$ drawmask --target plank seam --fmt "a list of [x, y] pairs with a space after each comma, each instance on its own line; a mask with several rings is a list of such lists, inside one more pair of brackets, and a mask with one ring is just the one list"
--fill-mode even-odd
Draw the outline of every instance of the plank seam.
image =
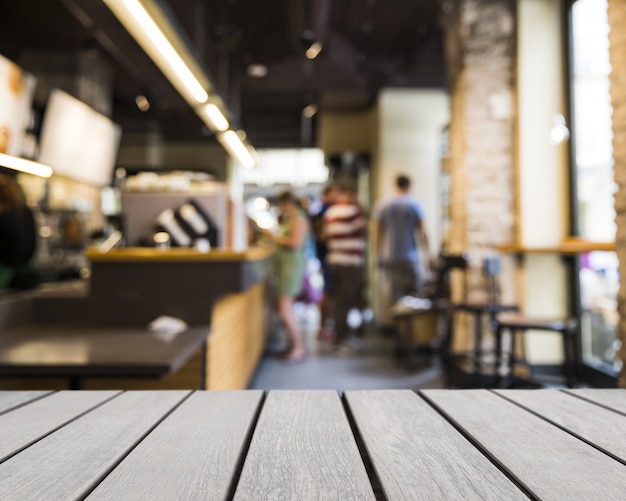
[[418, 396], [420, 397], [446, 420], [491, 463], [499, 470], [517, 487], [527, 496], [534, 501], [539, 501], [541, 498], [534, 493], [503, 464], [495, 457], [477, 440], [455, 420], [433, 401], [420, 391], [417, 391]]
[[33, 403], [42, 399], [50, 396], [55, 393], [56, 393], [56, 390], [50, 390], [45, 393], [39, 396], [27, 401], [21, 403], [16, 405], [15, 406], [4, 410], [0, 412], [0, 415], [2, 415], [20, 408]]
[[345, 392], [340, 392], [340, 399], [359, 452], [369, 478], [371, 487], [377, 501], [386, 501], [387, 499], [384, 490], [372, 462], [371, 458], [357, 424], [346, 397]]
[[[128, 457], [143, 440], [177, 409], [195, 392], [191, 391], [168, 411], [138, 438], [136, 442], [129, 447], [126, 452], [105, 471], [100, 476], [95, 478], [79, 499], [84, 501], [111, 473], [116, 468]], [[127, 392], [123, 391], [117, 396]]]
[[232, 501], [235, 495], [237, 487], [239, 482], [246, 458], [250, 449], [251, 444], [254, 433], [257, 427], [261, 412], [267, 399], [267, 392], [263, 391], [255, 412], [252, 418], [247, 435], [242, 445], [234, 472], [230, 482], [228, 492], [225, 499], [228, 501]]
[[596, 401], [592, 400], [588, 398], [583, 395], [570, 391], [566, 389], [562, 389], [561, 392], [584, 401], [590, 403], [594, 405], [610, 411], [621, 415], [626, 416], [626, 413]]
[[[105, 400], [74, 416], [70, 419], [51, 430], [34, 440], [24, 445], [17, 450], [0, 459], [0, 465], [33, 445], [43, 440], [54, 433], [67, 426], [75, 421], [114, 399], [118, 397], [123, 392], [119, 391]], [[64, 391], [70, 391], [69, 389]]]
[[[625, 460], [596, 444], [588, 440], [582, 436], [553, 421], [546, 416], [544, 416], [518, 402], [511, 400], [507, 396], [494, 392], [496, 395], [513, 404], [548, 423], [560, 429], [575, 438], [581, 441], [622, 464], [626, 465], [626, 460]], [[621, 415], [623, 413], [617, 413]]]

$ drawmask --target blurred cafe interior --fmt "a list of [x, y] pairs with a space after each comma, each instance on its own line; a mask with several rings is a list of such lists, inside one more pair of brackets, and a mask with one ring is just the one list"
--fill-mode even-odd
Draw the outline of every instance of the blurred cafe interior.
[[[276, 227], [273, 197], [288, 187], [315, 208], [325, 185], [345, 178], [354, 183], [370, 221], [370, 242], [374, 242], [374, 206], [393, 195], [396, 175], [410, 175], [413, 194], [425, 208], [437, 294], [421, 303], [390, 304], [386, 275], [376, 267], [375, 245], [370, 245], [366, 262], [367, 341], [404, 374], [390, 385], [404, 384], [407, 374], [439, 367], [441, 386], [472, 387], [559, 384], [595, 387], [626, 386], [622, 370], [625, 307], [620, 269], [626, 253], [619, 245], [626, 231], [626, 187], [620, 174], [626, 155], [626, 4], [621, 0], [24, 0], [3, 3], [0, 19], [0, 173], [18, 182], [35, 217], [38, 244], [33, 258], [0, 293], [0, 388], [128, 388], [252, 388], [276, 335], [273, 248], [250, 229]], [[289, 368], [269, 360], [272, 369], [286, 375], [312, 369], [315, 356]], [[198, 231], [192, 235], [180, 228], [181, 218]], [[302, 322], [316, 319], [307, 304]]]

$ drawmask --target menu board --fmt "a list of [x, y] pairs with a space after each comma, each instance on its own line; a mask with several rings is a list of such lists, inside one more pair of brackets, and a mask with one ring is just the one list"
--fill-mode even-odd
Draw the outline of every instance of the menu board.
[[82, 182], [98, 186], [110, 185], [117, 156], [121, 134], [121, 128], [107, 117], [96, 111], [81, 101], [58, 89], [53, 89], [49, 97], [44, 114], [40, 139], [38, 161], [53, 168], [55, 173]]
[[0, 153], [16, 156], [22, 156], [24, 139], [31, 120], [32, 112], [32, 105], [36, 82], [35, 77], [25, 72], [21, 68], [5, 57], [0, 55]]

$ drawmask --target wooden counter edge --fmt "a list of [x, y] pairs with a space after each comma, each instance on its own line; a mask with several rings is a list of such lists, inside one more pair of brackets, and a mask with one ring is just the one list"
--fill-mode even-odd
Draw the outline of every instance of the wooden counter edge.
[[595, 242], [578, 239], [566, 239], [559, 244], [554, 246], [544, 247], [530, 247], [515, 244], [501, 245], [494, 247], [497, 251], [506, 253], [529, 254], [536, 253], [570, 255], [582, 254], [587, 252], [598, 251], [610, 252], [616, 250], [616, 246], [615, 242]]
[[96, 249], [89, 249], [86, 254], [89, 261], [96, 262], [148, 262], [153, 261], [184, 262], [195, 261], [218, 262], [249, 261], [256, 261], [265, 259], [271, 257], [274, 252], [274, 248], [257, 247], [253, 247], [243, 251], [236, 251], [228, 249], [217, 249], [204, 253], [188, 248], [176, 248], [165, 250], [159, 250], [151, 248], [131, 247], [127, 248], [115, 249], [105, 253], [100, 252]]

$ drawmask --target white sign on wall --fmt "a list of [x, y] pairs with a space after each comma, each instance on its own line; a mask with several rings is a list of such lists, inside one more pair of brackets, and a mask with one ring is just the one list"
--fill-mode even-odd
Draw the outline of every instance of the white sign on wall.
[[24, 140], [32, 115], [32, 104], [36, 82], [35, 77], [25, 72], [6, 57], [0, 56], [0, 153], [16, 156], [22, 156]]
[[52, 167], [56, 173], [91, 185], [104, 186], [110, 183], [117, 156], [121, 132], [121, 128], [105, 116], [97, 112], [81, 101], [58, 89], [54, 89], [50, 95], [43, 120], [38, 161]]

